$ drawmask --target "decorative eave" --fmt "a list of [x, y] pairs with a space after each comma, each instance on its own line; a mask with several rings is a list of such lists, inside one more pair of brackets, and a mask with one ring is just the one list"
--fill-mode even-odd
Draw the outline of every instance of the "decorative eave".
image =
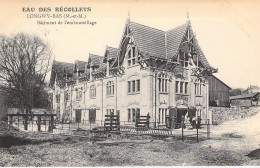
[[86, 81], [89, 81], [90, 79], [90, 75], [88, 74], [87, 76], [86, 74], [84, 75], [79, 77], [78, 80], [79, 83]]
[[94, 72], [92, 72], [92, 76], [95, 78], [104, 78], [106, 76], [106, 72], [100, 71], [102, 70], [98, 70]]
[[141, 59], [137, 62], [140, 64], [141, 68], [142, 69], [146, 69], [148, 68], [154, 70], [158, 70], [162, 71], [173, 72], [175, 67], [178, 65], [179, 65], [179, 63], [169, 60], [165, 58], [153, 56], [150, 56], [148, 53], [144, 54], [142, 53], [144, 52], [140, 52]]
[[120, 75], [125, 73], [125, 68], [121, 66], [116, 66], [118, 67], [113, 67], [109, 70], [111, 74], [115, 76]]

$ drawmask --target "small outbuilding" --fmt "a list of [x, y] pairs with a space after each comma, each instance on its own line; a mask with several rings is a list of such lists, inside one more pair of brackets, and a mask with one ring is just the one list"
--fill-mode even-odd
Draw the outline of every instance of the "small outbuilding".
[[230, 102], [232, 106], [238, 106], [242, 107], [257, 106], [259, 103], [260, 97], [260, 93], [258, 92], [256, 93], [244, 94], [235, 96], [231, 96], [230, 98]]
[[231, 89], [231, 87], [230, 87], [218, 78], [216, 76], [212, 75], [209, 79], [209, 106], [214, 107], [229, 107], [230, 105], [230, 99], [229, 92]]

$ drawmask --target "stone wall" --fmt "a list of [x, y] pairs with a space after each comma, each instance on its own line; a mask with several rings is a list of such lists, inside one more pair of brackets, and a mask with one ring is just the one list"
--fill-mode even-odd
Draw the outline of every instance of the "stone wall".
[[257, 107], [238, 108], [234, 108], [216, 107], [210, 107], [209, 109], [212, 113], [212, 124], [217, 125], [227, 121], [229, 121], [241, 118], [249, 117], [254, 115], [258, 112], [260, 111], [260, 107], [259, 106]]

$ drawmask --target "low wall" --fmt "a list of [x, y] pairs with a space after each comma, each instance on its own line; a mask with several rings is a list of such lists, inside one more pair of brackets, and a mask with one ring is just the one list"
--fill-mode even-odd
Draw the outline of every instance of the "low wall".
[[209, 110], [211, 111], [212, 115], [212, 124], [217, 125], [222, 123], [226, 121], [229, 121], [241, 118], [249, 117], [255, 115], [256, 113], [260, 111], [260, 107], [259, 106], [257, 107], [250, 107], [246, 108], [244, 107], [238, 108], [234, 108], [216, 107], [210, 107]]

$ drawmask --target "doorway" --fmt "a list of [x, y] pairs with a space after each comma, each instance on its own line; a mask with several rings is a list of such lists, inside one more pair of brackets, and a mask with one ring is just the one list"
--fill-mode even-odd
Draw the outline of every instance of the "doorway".
[[76, 110], [76, 113], [75, 118], [77, 123], [80, 123], [81, 121], [81, 110]]
[[91, 123], [95, 123], [96, 119], [96, 109], [90, 109], [89, 112], [89, 122]]
[[181, 123], [181, 119], [183, 115], [184, 116], [187, 114], [188, 110], [189, 109], [181, 108], [177, 108], [177, 123]]

